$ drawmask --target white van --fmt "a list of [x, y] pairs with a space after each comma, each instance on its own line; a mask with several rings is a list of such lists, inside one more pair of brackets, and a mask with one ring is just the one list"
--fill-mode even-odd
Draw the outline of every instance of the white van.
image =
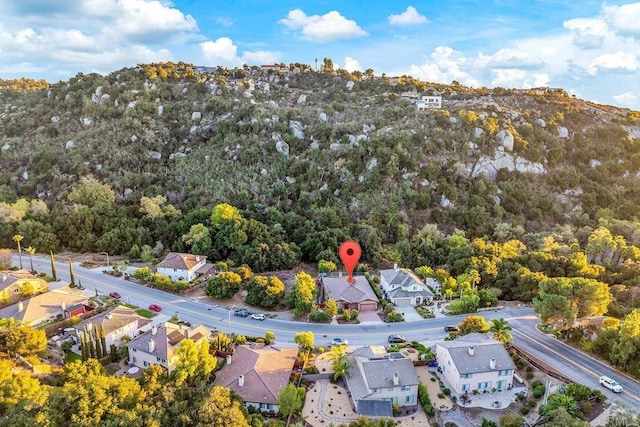
[[599, 379], [599, 384], [607, 388], [616, 393], [621, 393], [623, 390], [622, 386], [616, 381], [606, 376], [601, 376]]

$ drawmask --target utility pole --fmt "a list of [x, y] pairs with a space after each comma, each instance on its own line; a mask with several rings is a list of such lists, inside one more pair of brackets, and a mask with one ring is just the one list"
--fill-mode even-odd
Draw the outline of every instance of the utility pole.
[[319, 59], [315, 58], [315, 70], [317, 73], [318, 69], [318, 60]]

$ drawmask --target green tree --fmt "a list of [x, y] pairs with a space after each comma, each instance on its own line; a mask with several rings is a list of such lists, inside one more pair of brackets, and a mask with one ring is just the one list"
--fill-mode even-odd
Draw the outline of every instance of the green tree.
[[464, 335], [475, 332], [480, 333], [485, 333], [489, 330], [489, 326], [483, 316], [475, 315], [466, 317], [458, 326], [460, 330], [460, 335]]
[[247, 288], [247, 292], [246, 303], [253, 305], [268, 308], [274, 307], [276, 305], [283, 299], [285, 292], [285, 286], [280, 279], [274, 276], [254, 276], [248, 281]]
[[351, 367], [348, 359], [346, 353], [346, 346], [347, 345], [343, 344], [339, 346], [335, 346], [331, 347], [330, 353], [328, 357], [332, 364], [332, 367], [334, 371], [333, 380], [336, 381], [342, 376], [345, 375], [349, 376], [349, 370]]
[[72, 190], [67, 197], [68, 201], [73, 204], [82, 205], [90, 207], [109, 206], [114, 204], [115, 200], [115, 193], [108, 185], [100, 183], [99, 181], [91, 177], [82, 177], [79, 182], [80, 183], [75, 184]]
[[421, 267], [417, 267], [414, 271], [415, 273], [420, 279], [425, 280], [426, 278], [433, 277], [434, 272], [432, 268], [428, 266], [419, 266]]
[[294, 288], [291, 297], [297, 316], [304, 314], [309, 313], [313, 304], [314, 303], [317, 291], [317, 287], [313, 278], [307, 272], [301, 272], [296, 275], [294, 282]]
[[294, 342], [298, 345], [301, 351], [308, 351], [314, 348], [314, 335], [312, 331], [302, 331], [295, 334], [294, 338]]
[[213, 386], [205, 396], [205, 397], [197, 402], [195, 412], [195, 420], [193, 420], [193, 425], [198, 427], [213, 426], [238, 427], [247, 427], [249, 426], [242, 407], [241, 401], [234, 399], [229, 389], [221, 386]]
[[551, 412], [559, 408], [562, 408], [573, 417], [579, 417], [579, 408], [576, 400], [572, 397], [566, 394], [556, 393], [551, 395], [548, 399], [547, 404], [541, 406], [540, 410], [540, 414], [544, 416], [548, 415]]
[[2, 248], [4, 249], [0, 249], [0, 270], [7, 270], [11, 268], [12, 262], [12, 254], [10, 249], [6, 249]]
[[21, 242], [24, 238], [24, 236], [19, 234], [15, 234], [12, 239], [16, 242], [19, 254], [19, 258], [20, 266], [21, 270], [23, 268], [22, 261]]
[[26, 251], [29, 255], [31, 271], [33, 272], [34, 271], [33, 264], [32, 256], [35, 254], [36, 250], [34, 247], [30, 246], [29, 245], [26, 249]]
[[56, 267], [55, 265], [53, 252], [51, 250], [50, 253], [50, 258], [52, 274], [53, 279], [56, 281], [58, 280], [57, 277]]
[[166, 204], [167, 200], [165, 196], [158, 195], [154, 197], [141, 197], [140, 202], [140, 212], [144, 214], [146, 219], [147, 218], [154, 222], [158, 219], [168, 217], [172, 217], [180, 215], [180, 211], [170, 204]]
[[186, 382], [187, 384], [192, 385], [201, 380], [206, 380], [215, 368], [217, 363], [217, 359], [209, 353], [209, 342], [203, 339], [198, 345], [191, 339], [185, 339], [181, 341], [180, 345], [174, 352], [176, 359], [175, 364], [175, 368], [172, 372], [172, 377], [175, 383], [179, 386]]
[[324, 310], [324, 312], [327, 316], [331, 318], [337, 314], [337, 305], [336, 301], [330, 298], [325, 301]]
[[620, 338], [627, 340], [636, 338], [640, 338], [640, 309], [635, 309], [625, 316], [624, 321], [620, 325]]
[[18, 354], [24, 357], [28, 357], [34, 355], [40, 355], [44, 353], [46, 349], [47, 343], [45, 332], [43, 330], [35, 329], [29, 326], [24, 325], [12, 328], [6, 333], [4, 346], [6, 351], [13, 355]]
[[299, 412], [302, 408], [304, 401], [304, 388], [301, 392], [294, 384], [288, 383], [280, 392], [278, 398], [278, 406], [279, 404], [278, 413], [284, 416], [289, 416]]
[[191, 252], [198, 255], [207, 255], [210, 253], [212, 246], [212, 242], [209, 229], [203, 223], [199, 223], [191, 226], [189, 233], [182, 236], [182, 240], [191, 247]]
[[266, 331], [265, 334], [265, 342], [268, 344], [270, 344], [274, 342], [276, 337], [274, 333], [271, 331]]
[[509, 344], [513, 338], [511, 332], [512, 328], [509, 324], [503, 317], [499, 319], [494, 319], [490, 320], [490, 325], [488, 331], [492, 333], [493, 338], [503, 343], [505, 346]]
[[515, 415], [509, 414], [501, 416], [500, 419], [500, 426], [503, 427], [521, 427], [524, 421], [522, 417]]
[[207, 279], [207, 282], [205, 292], [210, 297], [218, 299], [229, 299], [239, 291], [241, 287], [241, 276], [234, 272], [222, 272], [211, 278]]
[[324, 260], [320, 260], [318, 263], [318, 269], [319, 273], [328, 273], [337, 271], [337, 267], [335, 263], [331, 261]]
[[47, 387], [43, 387], [38, 379], [32, 377], [29, 373], [22, 370], [13, 371], [13, 366], [9, 360], [0, 360], [0, 413], [11, 419], [15, 419], [14, 415], [19, 412], [26, 410], [39, 410], [46, 402], [49, 390]]
[[75, 286], [75, 276], [72, 263], [70, 258], [68, 259], [70, 278], [70, 285]]

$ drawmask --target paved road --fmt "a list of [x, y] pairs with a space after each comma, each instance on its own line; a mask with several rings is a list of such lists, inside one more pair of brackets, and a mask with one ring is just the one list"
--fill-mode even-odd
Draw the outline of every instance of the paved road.
[[[293, 336], [300, 331], [310, 331], [314, 333], [316, 345], [329, 345], [332, 337], [344, 337], [353, 345], [385, 345], [389, 334], [403, 334], [407, 339], [428, 343], [445, 337], [444, 325], [459, 323], [466, 315], [429, 319], [417, 322], [360, 324], [356, 325], [333, 325], [295, 322], [270, 318], [260, 321], [233, 316], [227, 306], [217, 306], [186, 296], [179, 296], [155, 289], [142, 286], [104, 274], [100, 269], [85, 269], [74, 263], [74, 273], [77, 282], [81, 282], [88, 297], [97, 293], [106, 294], [114, 291], [121, 294], [123, 300], [145, 308], [153, 302], [164, 308], [158, 320], [166, 320], [177, 312], [182, 320], [226, 332], [247, 335], [263, 336], [266, 331], [274, 332], [279, 345], [293, 345]], [[636, 408], [640, 406], [640, 383], [612, 368], [608, 365], [538, 331], [535, 325], [540, 321], [530, 307], [482, 313], [487, 320], [504, 317], [513, 328], [514, 343], [524, 350], [546, 362], [573, 380], [593, 388], [600, 388], [610, 399], [623, 402], [627, 407]], [[600, 375], [606, 375], [618, 380], [624, 387], [623, 394], [615, 394], [597, 384]], [[57, 260], [56, 271], [61, 281], [52, 283], [52, 289], [66, 284], [69, 279], [68, 262]], [[50, 259], [33, 257], [34, 269], [51, 274]], [[18, 258], [14, 255], [14, 265], [18, 265]]]

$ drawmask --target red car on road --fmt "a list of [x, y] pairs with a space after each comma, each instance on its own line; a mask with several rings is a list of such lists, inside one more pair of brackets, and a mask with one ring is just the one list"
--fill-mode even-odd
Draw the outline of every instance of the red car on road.
[[153, 304], [152, 304], [148, 306], [149, 310], [157, 312], [161, 312], [162, 310], [162, 309], [159, 305]]
[[110, 294], [109, 292], [109, 296], [115, 299], [121, 299], [121, 295], [119, 293], [115, 292], [111, 292]]

